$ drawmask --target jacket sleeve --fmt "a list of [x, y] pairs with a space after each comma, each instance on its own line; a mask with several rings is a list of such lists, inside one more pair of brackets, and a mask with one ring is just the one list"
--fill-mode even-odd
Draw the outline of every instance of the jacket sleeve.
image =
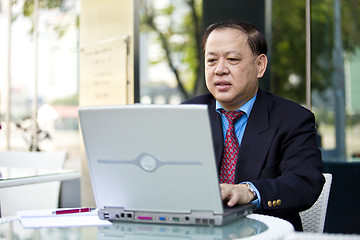
[[315, 135], [316, 131], [314, 115], [309, 110], [304, 110], [289, 119], [285, 119], [278, 122], [275, 136], [269, 149], [267, 159], [273, 159], [264, 164], [258, 180], [253, 180], [252, 182], [260, 192], [261, 198], [261, 208], [263, 213], [272, 215], [293, 213], [302, 211], [311, 207], [320, 194], [324, 183], [324, 178], [322, 172], [322, 165], [321, 154], [316, 142]]

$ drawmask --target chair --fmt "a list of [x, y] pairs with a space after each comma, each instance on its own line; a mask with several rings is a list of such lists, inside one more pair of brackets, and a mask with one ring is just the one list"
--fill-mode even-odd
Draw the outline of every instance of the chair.
[[[0, 189], [1, 213], [1, 217], [16, 215], [17, 211], [34, 209], [57, 208], [59, 203], [60, 181], [55, 181], [53, 182], [40, 183], [18, 186], [8, 187]], [[54, 170], [63, 168], [66, 156], [66, 152], [62, 151], [52, 152], [28, 152], [7, 151], [3, 152], [0, 152], [0, 167], [6, 170], [7, 174], [12, 177], [15, 177], [20, 174], [32, 174], [36, 175], [40, 169]]]
[[327, 207], [330, 191], [332, 180], [332, 174], [328, 173], [324, 173], [325, 181], [322, 191], [318, 199], [311, 208], [308, 209], [302, 212], [300, 212], [300, 215], [303, 227], [303, 231], [306, 232], [315, 232], [322, 233], [324, 229]]

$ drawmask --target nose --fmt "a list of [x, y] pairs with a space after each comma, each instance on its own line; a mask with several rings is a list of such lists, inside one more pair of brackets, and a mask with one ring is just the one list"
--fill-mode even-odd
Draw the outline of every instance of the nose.
[[223, 60], [219, 60], [219, 61], [215, 69], [215, 74], [218, 75], [224, 75], [229, 74], [229, 70], [226, 65], [226, 62]]

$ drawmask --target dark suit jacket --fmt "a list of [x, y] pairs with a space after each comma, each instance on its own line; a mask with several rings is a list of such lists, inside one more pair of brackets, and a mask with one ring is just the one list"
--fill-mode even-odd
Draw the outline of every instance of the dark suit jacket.
[[[287, 220], [293, 224], [296, 230], [302, 230], [302, 224], [298, 213], [312, 206], [321, 192], [324, 181], [322, 173], [322, 163], [321, 154], [317, 146], [315, 135], [316, 131], [314, 115], [308, 110], [294, 102], [284, 99], [265, 91], [259, 90], [249, 118], [241, 144], [236, 169], [235, 182], [251, 181], [259, 191], [261, 196], [261, 206], [260, 213], [279, 217]], [[223, 134], [220, 115], [215, 111], [215, 98], [208, 93], [183, 102], [186, 104], [207, 104], [211, 123], [215, 153], [218, 169], [220, 169], [224, 147]]]

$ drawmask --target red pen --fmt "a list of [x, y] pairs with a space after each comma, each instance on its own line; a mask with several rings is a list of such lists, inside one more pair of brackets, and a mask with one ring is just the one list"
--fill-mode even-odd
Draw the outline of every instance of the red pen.
[[93, 208], [78, 208], [76, 209], [67, 209], [54, 211], [53, 214], [57, 214], [55, 215], [62, 214], [67, 214], [78, 213], [89, 212], [95, 209]]

